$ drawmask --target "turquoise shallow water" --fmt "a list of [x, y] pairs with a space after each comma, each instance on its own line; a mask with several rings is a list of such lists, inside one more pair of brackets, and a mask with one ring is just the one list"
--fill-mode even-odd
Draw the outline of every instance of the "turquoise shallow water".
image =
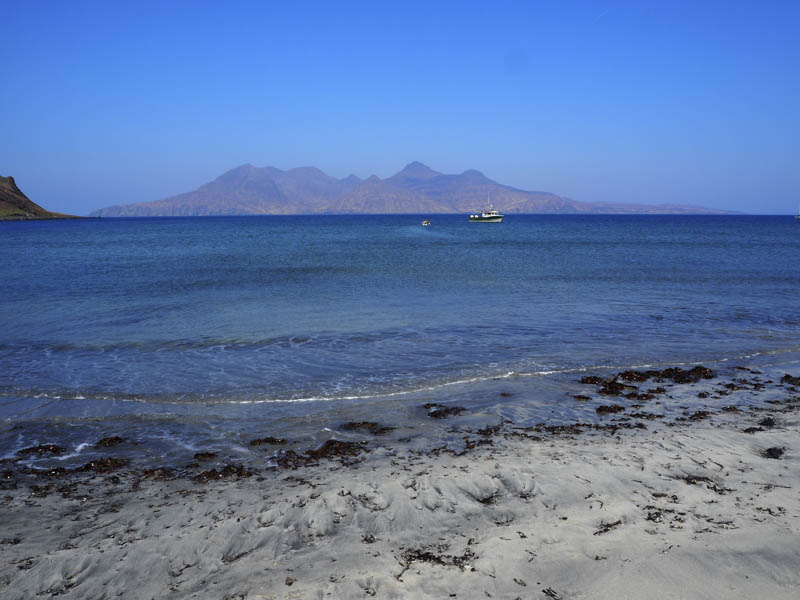
[[174, 424], [200, 423], [209, 438], [251, 423], [278, 431], [298, 425], [324, 430], [330, 410], [387, 410], [407, 397], [448, 401], [460, 382], [479, 382], [499, 377], [615, 365], [712, 361], [795, 350], [800, 346], [800, 227], [789, 217], [623, 216], [510, 216], [501, 224], [470, 224], [465, 216], [433, 216], [431, 228], [418, 226], [423, 216], [334, 216], [118, 219], [0, 224], [0, 410], [7, 449], [33, 438], [10, 433], [52, 427], [114, 426], [146, 438], [163, 426], [165, 439], [175, 436]]

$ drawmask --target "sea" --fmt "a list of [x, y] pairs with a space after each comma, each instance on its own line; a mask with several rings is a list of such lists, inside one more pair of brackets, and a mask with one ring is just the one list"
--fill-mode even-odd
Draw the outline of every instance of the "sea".
[[459, 423], [512, 422], [521, 426], [594, 418], [593, 404], [575, 401], [581, 375], [615, 369], [703, 364], [719, 370], [741, 364], [786, 364], [797, 370], [800, 340], [800, 227], [791, 216], [728, 216], [508, 215], [501, 224], [470, 223], [466, 215], [330, 215], [66, 220], [0, 223], [0, 460], [17, 460], [20, 449], [50, 442], [67, 449], [60, 457], [28, 457], [29, 464], [78, 464], [109, 452], [94, 445], [103, 437], [118, 436], [127, 442], [114, 449], [138, 465], [181, 465], [199, 451], [216, 451], [220, 461], [270, 464], [280, 450], [250, 446], [251, 440], [274, 435], [301, 451], [331, 439], [364, 438], [365, 432], [343, 430], [343, 423], [369, 421], [396, 428], [394, 435], [411, 443], [448, 443], [463, 437], [453, 419], [428, 419], [429, 404], [464, 407]]

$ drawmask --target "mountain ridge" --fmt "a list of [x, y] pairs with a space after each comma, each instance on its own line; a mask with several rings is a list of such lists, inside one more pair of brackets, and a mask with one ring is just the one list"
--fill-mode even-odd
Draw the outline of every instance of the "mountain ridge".
[[473, 168], [458, 174], [441, 173], [418, 161], [413, 161], [395, 174], [385, 179], [372, 175], [365, 180], [353, 175], [337, 180], [312, 165], [283, 170], [271, 166], [256, 167], [249, 163], [233, 168], [195, 190], [150, 202], [111, 206], [93, 212], [92, 216], [112, 217], [312, 214], [387, 214], [420, 213], [438, 214], [471, 212], [485, 206], [489, 200], [503, 213], [610, 214], [731, 214], [727, 211], [674, 204], [656, 205], [603, 202], [598, 203], [580, 202], [548, 192], [522, 190], [496, 182]]

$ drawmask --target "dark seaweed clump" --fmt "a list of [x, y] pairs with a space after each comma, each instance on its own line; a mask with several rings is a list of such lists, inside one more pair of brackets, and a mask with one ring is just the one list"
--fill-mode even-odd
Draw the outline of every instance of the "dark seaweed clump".
[[326, 459], [330, 460], [334, 459], [338, 459], [344, 464], [348, 459], [358, 455], [366, 450], [362, 443], [349, 442], [336, 440], [328, 440], [318, 448], [306, 451], [304, 454], [299, 454], [292, 450], [285, 451], [276, 461], [281, 468], [296, 469], [300, 467], [317, 464], [319, 460]]
[[614, 379], [604, 381], [598, 391], [599, 394], [605, 395], [616, 396], [621, 394], [626, 391], [632, 391], [636, 389], [635, 387], [620, 383]]
[[151, 469], [146, 469], [142, 471], [142, 475], [148, 479], [159, 480], [161, 481], [171, 479], [174, 477], [174, 471], [168, 468], [164, 467], [159, 467]]
[[785, 452], [785, 449], [781, 447], [770, 447], [765, 450], [763, 454], [766, 458], [775, 459], [781, 459]]
[[128, 460], [111, 457], [107, 457], [88, 462], [82, 466], [75, 469], [78, 472], [85, 472], [90, 471], [98, 473], [103, 473], [124, 467], [128, 462]]
[[214, 452], [206, 451], [202, 451], [194, 454], [194, 459], [197, 461], [205, 461], [210, 460], [216, 457], [218, 455]]
[[216, 480], [236, 478], [237, 479], [250, 477], [253, 473], [247, 470], [243, 467], [239, 465], [226, 465], [220, 470], [213, 469], [205, 471], [194, 477], [194, 481], [201, 483], [207, 483]]
[[596, 408], [596, 414], [611, 414], [620, 412], [625, 410], [624, 406], [616, 405], [601, 405]]
[[252, 440], [248, 443], [252, 446], [258, 446], [267, 444], [270, 445], [282, 445], [286, 444], [286, 439], [269, 436], [267, 437]]
[[119, 436], [112, 436], [103, 438], [97, 442], [94, 446], [96, 448], [104, 448], [113, 447], [125, 443], [126, 441], [125, 439]]
[[789, 384], [796, 386], [800, 386], [800, 377], [795, 377], [788, 374], [784, 374], [784, 375], [781, 379], [781, 383]]
[[442, 544], [437, 546], [414, 549], [401, 548], [401, 553], [399, 561], [403, 568], [402, 572], [395, 577], [402, 582], [401, 578], [414, 562], [421, 562], [446, 567], [450, 566], [459, 568], [463, 570], [468, 569], [472, 570], [471, 564], [477, 557], [470, 547], [473, 541], [471, 538], [467, 543], [467, 547], [461, 555], [446, 554], [443, 552], [448, 549], [448, 544]]
[[467, 410], [465, 408], [456, 406], [450, 406], [434, 403], [428, 403], [422, 406], [428, 411], [428, 416], [432, 418], [441, 419], [451, 416], [456, 416]]
[[759, 425], [766, 428], [771, 428], [775, 427], [776, 423], [773, 417], [769, 416], [767, 416], [759, 422]]
[[17, 452], [17, 456], [44, 456], [45, 454], [50, 455], [60, 455], [65, 453], [66, 449], [60, 446], [53, 444], [41, 444], [37, 446], [25, 448]]
[[385, 434], [394, 430], [394, 427], [381, 425], [377, 423], [369, 421], [363, 421], [359, 422], [349, 422], [342, 425], [341, 428], [346, 431], [364, 431], [374, 435], [380, 435]]
[[[689, 369], [682, 369], [678, 367], [674, 367], [661, 370], [636, 371], [630, 370], [623, 371], [607, 379], [596, 376], [583, 376], [580, 380], [580, 384], [601, 385], [600, 393], [608, 395], [617, 395], [630, 386], [617, 382], [617, 378], [629, 382], [644, 382], [651, 378], [658, 380], [670, 380], [678, 384], [695, 383], [703, 379], [711, 379], [715, 376], [712, 370], [700, 364]], [[784, 379], [793, 379], [787, 375]], [[800, 378], [795, 378], [799, 383]]]

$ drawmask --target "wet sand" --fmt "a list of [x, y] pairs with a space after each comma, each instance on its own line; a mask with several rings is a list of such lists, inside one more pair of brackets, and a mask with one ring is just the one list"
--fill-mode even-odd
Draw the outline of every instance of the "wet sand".
[[[73, 469], [33, 470], [12, 459], [0, 464], [0, 595], [7, 599], [59, 596], [66, 598], [558, 598], [565, 599], [672, 598], [796, 598], [800, 583], [800, 422], [800, 367], [787, 376], [742, 367], [735, 377], [631, 374], [600, 374], [582, 384], [586, 398], [603, 399], [599, 424], [521, 427], [507, 420], [490, 427], [472, 428], [466, 412], [429, 407], [430, 418], [441, 418], [464, 444], [419, 450], [419, 445], [386, 437], [386, 423], [355, 423], [350, 426], [364, 441], [334, 441], [313, 450], [280, 452], [277, 467], [259, 470], [246, 466], [216, 464], [213, 457], [199, 454], [190, 469], [142, 468], [114, 458], [115, 439], [106, 438], [108, 458]], [[676, 418], [659, 415], [658, 399], [687, 408]], [[730, 402], [724, 408], [709, 411], [700, 405], [703, 394]], [[58, 449], [43, 447], [28, 452], [47, 454]], [[262, 440], [280, 447], [280, 439]]]

